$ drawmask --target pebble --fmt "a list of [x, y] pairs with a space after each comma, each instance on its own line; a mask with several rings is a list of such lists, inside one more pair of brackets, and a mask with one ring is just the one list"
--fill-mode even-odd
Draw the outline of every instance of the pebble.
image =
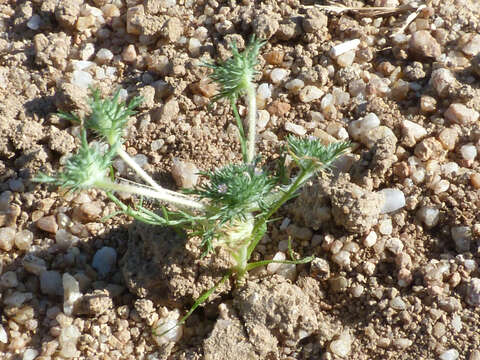
[[63, 296], [62, 278], [61, 274], [57, 271], [43, 271], [40, 275], [40, 287], [43, 294], [56, 296], [54, 295]]
[[46, 261], [32, 254], [26, 254], [22, 261], [23, 266], [25, 270], [31, 273], [36, 275], [40, 275], [42, 272], [46, 271]]
[[460, 253], [467, 252], [470, 250], [470, 246], [472, 239], [472, 233], [470, 227], [466, 226], [457, 226], [451, 228], [451, 235], [453, 240], [455, 244], [456, 250]]
[[467, 145], [463, 145], [460, 149], [460, 152], [462, 156], [466, 161], [473, 162], [475, 159], [477, 155], [477, 151], [476, 147], [472, 144], [465, 144]]
[[97, 270], [100, 276], [103, 277], [110, 273], [113, 269], [116, 263], [117, 257], [117, 253], [115, 249], [111, 247], [107, 247], [105, 246], [98, 250], [94, 255], [92, 263], [92, 267]]
[[269, 113], [269, 114], [279, 116], [277, 117], [281, 117], [283, 116], [289, 112], [291, 108], [291, 106], [289, 103], [278, 100], [274, 100], [268, 107], [267, 109]]
[[79, 286], [79, 283], [74, 277], [67, 273], [64, 273], [62, 277], [63, 292], [64, 299], [63, 308], [65, 315], [72, 315], [74, 305], [77, 300], [82, 297]]
[[440, 44], [436, 40], [430, 33], [430, 31], [424, 30], [420, 30], [413, 33], [409, 41], [408, 46], [409, 51], [415, 56], [420, 57], [438, 58], [442, 52]]
[[135, 62], [136, 58], [137, 60], [137, 55], [135, 47], [133, 44], [129, 44], [122, 52], [122, 58], [124, 62], [130, 63]]
[[16, 229], [12, 227], [2, 227], [4, 228], [0, 228], [0, 249], [4, 250], [5, 251], [10, 251], [13, 247], [15, 239], [16, 231]]
[[420, 107], [422, 111], [422, 112], [429, 113], [430, 113], [436, 110], [437, 105], [437, 101], [434, 97], [426, 95], [422, 95], [420, 99]]
[[402, 128], [403, 134], [403, 135], [414, 140], [415, 143], [422, 138], [427, 135], [427, 131], [425, 128], [420, 125], [408, 120], [404, 120], [402, 123], [403, 129]]
[[289, 81], [285, 84], [285, 88], [290, 92], [293, 94], [298, 94], [304, 86], [304, 81], [300, 79], [294, 79]]
[[473, 350], [470, 354], [469, 360], [480, 360], [480, 350]]
[[29, 348], [25, 350], [23, 354], [22, 360], [34, 360], [39, 355], [39, 351], [35, 349]]
[[311, 102], [315, 100], [319, 99], [325, 94], [322, 90], [317, 87], [312, 85], [307, 85], [309, 86], [306, 86], [300, 91], [299, 96], [300, 101], [304, 102], [305, 103]]
[[418, 210], [416, 215], [421, 222], [424, 223], [427, 228], [431, 228], [435, 226], [438, 222], [440, 218], [440, 212], [437, 208], [429, 206], [423, 206]]
[[469, 305], [477, 307], [480, 306], [480, 278], [472, 278], [468, 284], [467, 288], [466, 301]]
[[397, 255], [401, 253], [403, 251], [404, 247], [404, 246], [402, 242], [399, 238], [395, 237], [392, 237], [387, 240], [385, 244], [385, 247], [394, 254]]
[[354, 50], [350, 50], [338, 56], [336, 59], [337, 64], [341, 67], [344, 68], [348, 67], [352, 65], [355, 59], [356, 53]]
[[93, 83], [93, 79], [91, 74], [87, 72], [75, 70], [72, 75], [72, 84], [85, 89], [89, 88]]
[[457, 123], [461, 125], [468, 125], [476, 123], [480, 116], [479, 112], [473, 109], [469, 108], [463, 104], [459, 103], [452, 103], [449, 107], [444, 114], [446, 118], [452, 122]]
[[476, 34], [472, 36], [472, 37], [461, 49], [463, 53], [471, 57], [472, 57], [480, 53], [480, 34]]
[[422, 161], [427, 161], [431, 159], [438, 160], [444, 155], [444, 149], [441, 143], [433, 137], [427, 137], [417, 144], [414, 149], [414, 153], [416, 157]]
[[[178, 320], [180, 317], [180, 313], [178, 309], [172, 310], [174, 311], [169, 311], [163, 308], [163, 313], [155, 323], [152, 327], [153, 327], [154, 331], [152, 332], [155, 342], [160, 346], [173, 342], [173, 343], [178, 342], [182, 338], [184, 325], [178, 325]], [[170, 329], [172, 329], [161, 336], [156, 334], [161, 334]]]
[[378, 225], [378, 231], [383, 235], [389, 235], [392, 233], [393, 229], [392, 222], [391, 218], [387, 218], [380, 221]]
[[350, 334], [346, 331], [340, 335], [338, 339], [331, 342], [329, 346], [329, 350], [334, 354], [340, 357], [344, 358], [346, 357], [350, 354], [351, 350], [351, 346], [353, 342], [353, 340]]
[[336, 276], [338, 277], [329, 278], [328, 281], [331, 290], [336, 293], [345, 291], [347, 289], [348, 285], [348, 280], [343, 276]]
[[64, 229], [59, 229], [55, 235], [55, 239], [56, 243], [62, 250], [66, 250], [73, 246], [77, 245], [76, 244], [79, 240], [79, 238], [71, 234], [71, 233]]
[[13, 288], [17, 287], [18, 283], [18, 279], [16, 273], [12, 271], [6, 271], [0, 278], [0, 286], [7, 288]]
[[26, 302], [31, 300], [33, 298], [33, 294], [31, 293], [22, 292], [18, 291], [16, 291], [5, 297], [3, 301], [3, 305], [7, 306], [11, 306], [20, 307]]
[[298, 136], [304, 136], [307, 132], [307, 131], [303, 126], [296, 124], [293, 123], [289, 121], [287, 121], [284, 126], [286, 131], [294, 134]]
[[455, 349], [449, 349], [441, 354], [439, 357], [440, 360], [454, 360], [458, 359], [459, 355], [459, 352]]
[[398, 338], [394, 340], [393, 340], [392, 344], [395, 348], [400, 349], [405, 349], [409, 347], [413, 344], [412, 340], [411, 340], [407, 338]]
[[26, 24], [29, 29], [34, 30], [34, 31], [39, 29], [40, 27], [41, 21], [41, 17], [37, 14], [33, 14], [31, 18], [27, 21], [27, 24]]
[[278, 84], [282, 82], [287, 76], [288, 72], [286, 69], [280, 68], [274, 68], [270, 73], [270, 78], [272, 83], [274, 84]]
[[404, 301], [401, 297], [397, 296], [390, 301], [390, 307], [394, 309], [394, 310], [401, 311], [406, 309], [406, 305]]
[[445, 128], [439, 133], [438, 138], [443, 147], [447, 150], [453, 150], [455, 147], [456, 143], [458, 139], [458, 133], [455, 129], [451, 128]]
[[385, 200], [384, 204], [380, 212], [382, 214], [393, 212], [402, 208], [406, 205], [405, 195], [401, 190], [393, 188], [387, 188], [377, 192], [384, 196]]
[[0, 325], [0, 342], [6, 344], [7, 344], [8, 340], [8, 336], [6, 331], [5, 330], [4, 326], [1, 323]]
[[440, 68], [433, 71], [432, 73], [430, 82], [437, 93], [441, 97], [446, 97], [449, 93], [451, 88], [456, 82], [455, 78], [450, 70], [444, 68]]
[[377, 240], [377, 235], [375, 231], [371, 231], [364, 239], [363, 241], [363, 245], [366, 247], [370, 247], [374, 246]]
[[171, 173], [177, 186], [180, 188], [190, 189], [195, 187], [198, 182], [199, 176], [199, 170], [195, 164], [191, 162], [183, 161], [175, 157], [174, 156], [172, 163]]
[[330, 266], [328, 261], [322, 258], [317, 258], [317, 257], [312, 260], [310, 267], [310, 275], [314, 278], [321, 281], [328, 280], [330, 277]]
[[368, 113], [364, 118], [352, 121], [348, 127], [348, 131], [350, 135], [353, 139], [358, 141], [362, 135], [366, 134], [367, 132], [380, 126], [380, 120], [377, 115], [373, 113]]
[[69, 325], [61, 329], [60, 335], [58, 339], [60, 346], [60, 350], [59, 355], [66, 358], [72, 358], [78, 356], [79, 354], [76, 347], [77, 342], [81, 335], [81, 333], [75, 325]]
[[259, 85], [257, 89], [257, 97], [258, 97], [262, 100], [266, 100], [270, 98], [272, 95], [271, 85], [270, 85], [266, 83], [263, 83]]
[[337, 253], [333, 255], [332, 256], [332, 261], [333, 261], [341, 267], [348, 267], [350, 264], [350, 259], [351, 255], [350, 252], [342, 250]]
[[201, 45], [201, 41], [196, 38], [193, 38], [193, 37], [188, 40], [188, 50], [191, 56], [193, 57], [197, 57], [200, 55]]
[[475, 172], [470, 175], [470, 179], [472, 186], [476, 189], [480, 189], [480, 174]]

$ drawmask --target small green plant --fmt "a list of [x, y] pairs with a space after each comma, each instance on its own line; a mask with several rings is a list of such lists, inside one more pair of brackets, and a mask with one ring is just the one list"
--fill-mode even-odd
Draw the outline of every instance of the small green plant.
[[[272, 173], [258, 166], [258, 157], [255, 150], [256, 122], [255, 78], [258, 53], [264, 42], [252, 40], [243, 52], [239, 52], [235, 45], [232, 46], [232, 57], [224, 62], [205, 64], [213, 70], [210, 78], [219, 83], [221, 89], [215, 100], [227, 99], [230, 103], [238, 127], [243, 159], [242, 163], [234, 164], [201, 173], [208, 180], [194, 189], [181, 193], [168, 190], [159, 185], [134, 162], [122, 147], [122, 135], [127, 119], [135, 114], [134, 109], [142, 101], [137, 96], [128, 103], [120, 102], [118, 92], [110, 99], [102, 100], [97, 91], [93, 92], [90, 115], [82, 120], [72, 114], [60, 114], [65, 118], [78, 122], [82, 126], [80, 150], [68, 159], [62, 171], [54, 175], [38, 174], [36, 181], [50, 183], [72, 190], [78, 190], [95, 187], [106, 191], [110, 199], [117, 204], [121, 211], [145, 223], [163, 226], [176, 226], [188, 230], [191, 235], [201, 236], [205, 254], [223, 246], [230, 252], [232, 263], [231, 268], [219, 282], [200, 297], [179, 323], [183, 323], [189, 315], [215, 291], [221, 284], [234, 275], [237, 284], [242, 284], [248, 271], [272, 262], [296, 264], [310, 262], [311, 258], [278, 261], [268, 260], [253, 262], [249, 261], [258, 243], [267, 231], [267, 224], [275, 213], [283, 204], [297, 195], [300, 188], [311, 178], [319, 172], [329, 168], [334, 160], [349, 149], [349, 143], [339, 142], [324, 146], [315, 139], [289, 136], [286, 142], [286, 150], [298, 167], [297, 175], [285, 182], [282, 175]], [[120, 183], [110, 176], [112, 159], [116, 156], [121, 157], [148, 185]], [[155, 212], [143, 207], [141, 202], [133, 207], [126, 205], [114, 195], [119, 191], [162, 201], [161, 212]], [[247, 112], [247, 132], [237, 110], [237, 103], [242, 95], [246, 96]], [[102, 151], [99, 146], [89, 145], [87, 138], [87, 130], [107, 146], [108, 151]]]

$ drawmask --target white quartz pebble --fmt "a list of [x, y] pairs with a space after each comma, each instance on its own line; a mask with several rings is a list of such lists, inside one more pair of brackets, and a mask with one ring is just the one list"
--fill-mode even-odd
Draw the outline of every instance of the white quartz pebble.
[[404, 193], [401, 190], [393, 188], [387, 188], [379, 191], [379, 193], [383, 195], [385, 199], [385, 201], [381, 211], [381, 215], [382, 214], [393, 212], [402, 208], [405, 206], [406, 202]]

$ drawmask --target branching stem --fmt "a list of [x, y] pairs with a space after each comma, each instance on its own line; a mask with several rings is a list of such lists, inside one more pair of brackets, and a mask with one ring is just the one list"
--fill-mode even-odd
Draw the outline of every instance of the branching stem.
[[256, 115], [257, 111], [256, 104], [256, 97], [254, 85], [249, 80], [246, 89], [247, 102], [248, 112], [248, 140], [247, 159], [247, 163], [253, 162], [255, 155], [255, 148], [256, 126]]

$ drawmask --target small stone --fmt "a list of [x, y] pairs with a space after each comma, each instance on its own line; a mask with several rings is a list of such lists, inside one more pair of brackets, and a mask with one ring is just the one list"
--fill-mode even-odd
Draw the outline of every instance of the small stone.
[[469, 162], [473, 162], [475, 159], [477, 155], [477, 151], [476, 147], [472, 144], [465, 144], [467, 145], [463, 145], [460, 149], [460, 152], [464, 160], [468, 161]]
[[110, 50], [105, 48], [101, 48], [97, 53], [96, 56], [96, 62], [99, 64], [105, 64], [109, 62], [113, 59], [114, 55]]
[[271, 82], [274, 84], [278, 84], [282, 82], [286, 77], [288, 73], [289, 72], [285, 69], [281, 68], [276, 68], [271, 71], [270, 76]]
[[12, 271], [6, 271], [0, 278], [0, 286], [4, 287], [5, 288], [13, 288], [17, 287], [18, 283], [18, 279], [16, 273]]
[[43, 294], [55, 296], [56, 295], [61, 296], [63, 295], [62, 278], [58, 271], [45, 271], [40, 274], [40, 287]]
[[463, 104], [459, 103], [452, 103], [449, 107], [445, 113], [445, 117], [450, 121], [454, 123], [457, 123], [461, 125], [468, 125], [476, 123], [480, 116], [480, 114], [475, 110], [469, 108]]
[[314, 278], [321, 281], [328, 280], [330, 277], [330, 266], [328, 261], [322, 258], [314, 258], [310, 264], [310, 275]]
[[472, 186], [476, 189], [480, 189], [480, 174], [476, 172], [470, 175], [470, 179]]
[[35, 349], [29, 348], [25, 350], [23, 354], [22, 360], [34, 360], [39, 355], [39, 351]]
[[401, 311], [406, 309], [406, 305], [402, 298], [398, 296], [397, 296], [390, 301], [390, 307], [394, 309], [394, 310]]
[[70, 325], [62, 328], [60, 335], [58, 339], [60, 347], [59, 355], [65, 358], [70, 358], [77, 357], [79, 354], [76, 347], [77, 342], [81, 335], [81, 333], [75, 325]]
[[437, 102], [435, 98], [427, 95], [422, 95], [420, 99], [420, 107], [423, 113], [430, 113], [435, 111], [437, 107]]
[[339, 55], [336, 59], [336, 61], [339, 66], [344, 68], [352, 65], [355, 59], [356, 54], [355, 50], [351, 50]]
[[458, 132], [453, 128], [445, 128], [439, 133], [438, 138], [442, 145], [446, 150], [453, 150], [455, 147], [456, 143], [458, 139]]
[[102, 12], [104, 17], [107, 18], [120, 17], [121, 13], [119, 8], [116, 5], [112, 4], [105, 4], [102, 8]]
[[194, 163], [180, 160], [174, 156], [171, 172], [176, 184], [179, 188], [186, 189], [191, 189], [197, 185], [199, 176], [198, 177], [199, 170]]
[[377, 192], [382, 195], [385, 200], [382, 208], [380, 213], [383, 214], [393, 212], [398, 210], [402, 208], [406, 205], [405, 195], [401, 190], [393, 188], [387, 188]]
[[466, 43], [461, 49], [461, 51], [465, 54], [469, 56], [474, 56], [480, 53], [480, 34], [476, 34], [472, 36], [471, 40]]
[[295, 124], [289, 121], [287, 121], [284, 126], [286, 131], [294, 134], [298, 136], [303, 136], [305, 135], [307, 131], [306, 130], [303, 126]]
[[180, 313], [178, 309], [172, 311], [168, 311], [165, 307], [163, 313], [161, 317], [153, 324], [152, 328], [154, 329], [153, 336], [156, 343], [160, 346], [162, 346], [171, 342], [175, 343], [179, 341], [183, 335], [183, 324], [178, 324], [178, 320], [180, 319]]
[[446, 330], [445, 328], [445, 324], [442, 322], [438, 322], [434, 324], [433, 331], [432, 331], [434, 336], [438, 339], [445, 335]]
[[39, 275], [45, 271], [46, 271], [46, 264], [45, 260], [42, 259], [31, 254], [26, 254], [22, 261], [23, 266], [25, 270], [33, 274], [38, 275]]
[[397, 266], [397, 268], [401, 269], [408, 268], [406, 269], [411, 268], [412, 264], [412, 262], [411, 258], [409, 254], [404, 252], [400, 252], [402, 253], [398, 253], [395, 258], [395, 262]]
[[341, 267], [348, 267], [350, 264], [351, 259], [350, 261], [351, 254], [347, 251], [342, 250], [337, 253], [333, 255], [332, 256], [332, 261], [333, 261]]
[[360, 140], [360, 137], [365, 134], [371, 130], [376, 128], [380, 126], [380, 120], [375, 113], [368, 113], [364, 118], [352, 121], [348, 127], [348, 131], [351, 137], [355, 140]]
[[370, 247], [374, 246], [377, 240], [377, 235], [375, 231], [370, 231], [368, 235], [364, 238], [363, 243], [364, 246], [366, 247]]
[[101, 216], [102, 212], [102, 203], [99, 201], [93, 201], [91, 202], [87, 202], [82, 204], [78, 207], [74, 208], [73, 215], [73, 219], [82, 223], [86, 223], [91, 222], [98, 220]]
[[400, 349], [405, 349], [409, 347], [413, 344], [412, 340], [411, 340], [407, 338], [398, 338], [394, 340], [392, 345], [396, 348], [402, 350]]
[[104, 246], [94, 254], [92, 265], [93, 268], [96, 269], [101, 277], [104, 277], [112, 271], [116, 263], [117, 257], [117, 253], [115, 249], [111, 247]]
[[408, 120], [404, 120], [402, 123], [403, 129], [402, 127], [402, 131], [403, 135], [409, 138], [413, 139], [414, 143], [415, 143], [422, 138], [427, 135], [427, 130], [423, 127], [413, 122]]
[[453, 240], [455, 244], [456, 250], [460, 253], [467, 252], [470, 250], [470, 246], [472, 241], [472, 233], [470, 227], [466, 226], [457, 226], [451, 228], [451, 235]]
[[294, 79], [289, 81], [285, 84], [285, 88], [295, 95], [299, 93], [300, 91], [304, 86], [304, 81], [300, 79]]
[[420, 221], [424, 223], [427, 228], [431, 228], [435, 226], [438, 222], [440, 218], [440, 212], [437, 208], [429, 206], [424, 206], [417, 211], [417, 216]]
[[413, 33], [409, 41], [408, 48], [410, 52], [413, 56], [424, 58], [425, 57], [437, 59], [441, 54], [441, 47], [433, 36], [426, 30], [420, 30]]
[[456, 80], [450, 70], [444, 68], [440, 68], [433, 71], [432, 73], [430, 82], [437, 93], [440, 97], [446, 97], [449, 93], [451, 89], [455, 86]]
[[6, 332], [4, 327], [1, 323], [0, 326], [0, 342], [6, 344], [7, 344], [8, 340], [7, 332]]
[[163, 32], [166, 36], [166, 38], [170, 41], [168, 42], [174, 43], [178, 42], [183, 34], [184, 29], [182, 21], [176, 17], [170, 17], [165, 24], [163, 28]]
[[480, 306], [480, 278], [472, 278], [468, 284], [467, 288], [466, 301], [469, 305], [476, 307]]
[[[280, 263], [269, 263], [267, 266], [267, 272], [271, 274], [275, 274], [279, 268], [282, 264]], [[278, 261], [282, 261], [286, 260], [286, 256], [285, 253], [281, 252], [277, 252], [272, 259], [273, 260]]]
[[422, 161], [427, 161], [431, 159], [438, 160], [442, 158], [445, 152], [443, 147], [441, 143], [433, 137], [428, 137], [423, 140], [415, 146], [414, 152], [417, 157]]
[[443, 352], [439, 357], [440, 360], [454, 360], [458, 359], [459, 356], [459, 352], [455, 349], [450, 349], [448, 350]]
[[92, 75], [90, 73], [83, 71], [79, 71], [75, 70], [74, 72], [73, 70], [72, 80], [72, 84], [84, 89], [88, 88], [92, 85], [93, 81]]
[[0, 249], [4, 250], [5, 251], [10, 251], [13, 247], [15, 239], [16, 231], [16, 229], [12, 227], [2, 227], [4, 228], [0, 228]]
[[259, 85], [257, 89], [257, 98], [264, 101], [268, 99], [272, 96], [271, 85], [270, 85], [266, 83], [263, 83]]
[[190, 38], [188, 41], [188, 50], [191, 56], [193, 57], [197, 57], [200, 55], [201, 47], [201, 41], [195, 38]]
[[348, 280], [343, 276], [338, 276], [336, 277], [327, 279], [331, 290], [336, 293], [345, 291], [347, 289], [348, 285]]
[[322, 90], [317, 87], [312, 85], [307, 85], [309, 86], [306, 86], [300, 91], [299, 96], [300, 101], [304, 102], [305, 103], [311, 102], [315, 100], [319, 99], [325, 94]]
[[76, 301], [74, 308], [74, 313], [77, 315], [83, 315], [81, 314], [97, 317], [105, 313], [112, 308], [113, 304], [112, 298], [107, 290], [95, 290], [91, 293], [86, 294]]
[[342, 358], [343, 358], [347, 357], [350, 353], [351, 351], [351, 347], [353, 340], [350, 334], [346, 331], [340, 335], [338, 339], [331, 342], [329, 346], [329, 350], [334, 354]]
[[400, 254], [403, 250], [404, 246], [402, 242], [399, 238], [393, 237], [387, 240], [385, 244], [385, 247], [394, 254], [396, 255]]
[[64, 292], [63, 294], [64, 298], [63, 309], [65, 314], [70, 316], [73, 312], [73, 308], [75, 303], [78, 299], [82, 297], [79, 286], [79, 283], [74, 277], [67, 273], [64, 273], [62, 279], [63, 288]]
[[36, 223], [36, 225], [40, 230], [51, 233], [55, 233], [58, 229], [58, 227], [55, 216], [51, 215], [49, 216], [45, 216], [39, 219]]
[[391, 218], [387, 218], [380, 221], [378, 225], [378, 231], [383, 235], [389, 235], [392, 233], [393, 229], [392, 222]]
[[122, 52], [122, 58], [125, 62], [130, 63], [132, 63], [136, 61], [137, 57], [137, 55], [135, 47], [133, 44], [129, 44]]
[[470, 354], [469, 360], [480, 360], [480, 350], [473, 350]]
[[275, 50], [273, 50], [268, 53], [264, 55], [264, 57], [267, 63], [271, 65], [277, 66], [282, 65], [284, 57], [284, 55], [285, 55], [283, 51]]

